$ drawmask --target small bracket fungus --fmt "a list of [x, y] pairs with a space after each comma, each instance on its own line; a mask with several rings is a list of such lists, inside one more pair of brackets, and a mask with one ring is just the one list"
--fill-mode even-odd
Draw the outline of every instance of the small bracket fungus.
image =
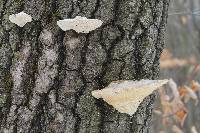
[[73, 19], [66, 19], [57, 21], [57, 25], [64, 31], [70, 30], [72, 29], [79, 33], [88, 33], [93, 30], [94, 30], [102, 25], [103, 22], [101, 20], [95, 19], [88, 19], [85, 17], [77, 16]]
[[28, 22], [31, 22], [32, 21], [32, 17], [29, 15], [23, 12], [21, 12], [17, 14], [13, 14], [9, 16], [9, 20], [13, 23], [14, 23], [19, 26], [22, 27]]
[[110, 84], [105, 88], [101, 90], [98, 90], [92, 91], [92, 96], [93, 96], [98, 99], [101, 98], [109, 104], [111, 105], [121, 113], [126, 113], [130, 115], [132, 115], [136, 112], [139, 105], [143, 100], [146, 97], [152, 93], [152, 92], [168, 82], [168, 80], [142, 80], [138, 81], [126, 80], [123, 80], [119, 81], [115, 81]]

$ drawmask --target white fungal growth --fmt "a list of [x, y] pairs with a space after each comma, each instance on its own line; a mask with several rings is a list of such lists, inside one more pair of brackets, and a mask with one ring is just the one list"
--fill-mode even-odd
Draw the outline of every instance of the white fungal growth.
[[13, 14], [9, 16], [9, 20], [13, 23], [14, 23], [19, 26], [22, 27], [27, 23], [32, 21], [32, 17], [29, 15], [23, 12], [21, 12], [17, 14]]
[[168, 82], [168, 80], [141, 80], [139, 81], [123, 80], [121, 81], [117, 81], [113, 82], [108, 86], [105, 88], [101, 90], [98, 90], [92, 91], [92, 96], [93, 96], [98, 99], [101, 98], [109, 104], [111, 105], [121, 113], [126, 113], [130, 115], [132, 115], [136, 112], [138, 107], [145, 97], [146, 97], [152, 93], [152, 92]]
[[70, 30], [72, 29], [79, 33], [88, 33], [93, 30], [94, 30], [102, 25], [103, 22], [101, 20], [95, 19], [88, 19], [85, 17], [77, 16], [73, 19], [66, 19], [57, 21], [57, 25], [64, 31]]

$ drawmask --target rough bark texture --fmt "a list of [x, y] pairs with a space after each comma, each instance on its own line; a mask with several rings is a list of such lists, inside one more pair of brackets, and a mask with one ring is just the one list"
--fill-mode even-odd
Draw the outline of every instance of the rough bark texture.
[[[151, 95], [143, 101], [135, 115], [131, 117], [125, 114], [120, 114], [110, 106], [101, 100], [97, 100], [91, 96], [91, 90], [100, 89], [104, 87], [114, 80], [125, 79], [129, 79], [138, 80], [143, 78], [154, 79], [158, 77], [159, 69], [159, 57], [165, 43], [163, 42], [167, 16], [168, 0], [28, 0], [0, 0], [0, 77], [0, 123], [1, 131], [7, 133], [17, 132], [30, 133], [97, 133], [144, 133], [149, 132], [152, 112], [152, 107], [155, 95]], [[103, 21], [104, 25], [100, 28], [88, 34], [78, 34], [73, 31], [62, 32], [56, 24], [57, 20], [65, 18], [73, 18], [78, 15], [90, 18], [97, 18]], [[20, 28], [8, 21], [8, 15], [19, 12], [24, 11], [32, 16], [34, 21]]]

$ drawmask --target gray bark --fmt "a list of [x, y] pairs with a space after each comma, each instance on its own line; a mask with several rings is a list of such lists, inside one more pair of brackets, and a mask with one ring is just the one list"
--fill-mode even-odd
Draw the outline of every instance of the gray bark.
[[[159, 57], [164, 45], [164, 35], [167, 16], [168, 0], [56, 0], [32, 0], [28, 1], [18, 0], [0, 0], [0, 7], [0, 72], [1, 76], [0, 83], [1, 102], [0, 107], [0, 123], [1, 131], [10, 133], [14, 132], [53, 133], [130, 133], [141, 133], [150, 132], [150, 127], [152, 111], [155, 94], [151, 95], [143, 101], [135, 115], [131, 117], [125, 114], [121, 114], [101, 100], [97, 100], [91, 96], [91, 90], [100, 89], [104, 87], [114, 80], [129, 79], [135, 80], [144, 79], [154, 79], [158, 78], [159, 68]], [[78, 34], [73, 31], [62, 32], [56, 24], [57, 20], [65, 18], [73, 18], [78, 15], [90, 18], [98, 18], [104, 22], [102, 27], [88, 34]], [[19, 12], [24, 11], [32, 16], [34, 20], [21, 28], [9, 22], [8, 15]]]

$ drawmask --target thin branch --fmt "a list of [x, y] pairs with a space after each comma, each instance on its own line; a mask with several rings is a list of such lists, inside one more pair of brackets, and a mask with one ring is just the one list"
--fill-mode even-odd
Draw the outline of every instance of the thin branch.
[[169, 13], [169, 16], [176, 15], [184, 15], [182, 14], [189, 15], [200, 15], [200, 9], [196, 10], [190, 11], [185, 11], [179, 12]]

